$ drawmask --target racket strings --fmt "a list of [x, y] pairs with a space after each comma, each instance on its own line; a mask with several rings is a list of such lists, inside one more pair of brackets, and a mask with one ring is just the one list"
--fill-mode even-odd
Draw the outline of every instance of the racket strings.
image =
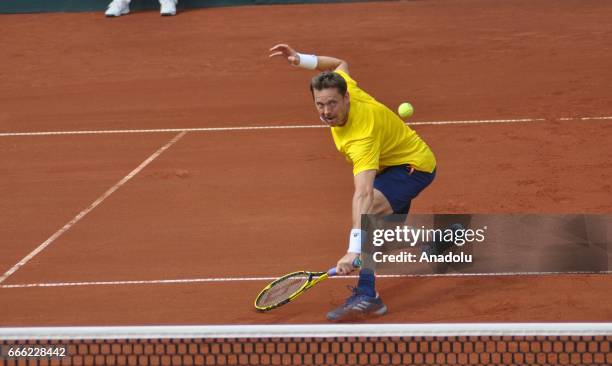
[[257, 305], [262, 307], [271, 306], [288, 299], [292, 295], [310, 280], [310, 275], [302, 273], [287, 277], [271, 286], [270, 288], [263, 292], [257, 300]]

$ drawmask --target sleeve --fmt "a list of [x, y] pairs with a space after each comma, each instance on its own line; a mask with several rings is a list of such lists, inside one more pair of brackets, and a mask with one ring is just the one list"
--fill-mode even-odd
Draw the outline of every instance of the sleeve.
[[379, 168], [380, 145], [376, 139], [372, 137], [367, 137], [350, 143], [346, 148], [347, 157], [353, 163], [353, 174], [356, 175], [365, 170], [378, 170]]

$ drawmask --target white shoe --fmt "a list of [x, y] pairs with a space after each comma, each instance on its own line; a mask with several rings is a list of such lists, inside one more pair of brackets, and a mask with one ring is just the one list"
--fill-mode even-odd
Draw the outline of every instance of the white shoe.
[[162, 16], [172, 16], [176, 14], [176, 7], [177, 1], [175, 0], [159, 0], [160, 4], [160, 12]]
[[128, 14], [130, 10], [129, 9], [129, 1], [125, 0], [113, 0], [108, 6], [108, 8], [104, 14], [108, 17], [117, 17], [119, 16]]

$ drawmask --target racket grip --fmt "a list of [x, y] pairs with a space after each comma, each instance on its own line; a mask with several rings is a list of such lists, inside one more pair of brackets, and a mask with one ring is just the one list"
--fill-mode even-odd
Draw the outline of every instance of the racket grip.
[[[353, 262], [353, 267], [357, 268], [361, 267], [362, 263], [360, 257], [357, 257]], [[328, 276], [332, 277], [337, 275], [337, 271], [335, 266], [328, 271]]]

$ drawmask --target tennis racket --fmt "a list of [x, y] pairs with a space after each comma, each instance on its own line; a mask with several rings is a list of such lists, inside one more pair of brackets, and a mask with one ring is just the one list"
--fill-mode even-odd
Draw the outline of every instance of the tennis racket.
[[[318, 272], [300, 271], [287, 274], [275, 280], [266, 286], [257, 296], [254, 303], [256, 310], [263, 312], [268, 311], [289, 303], [308, 290], [328, 278], [336, 275], [336, 266], [325, 272]], [[361, 267], [361, 260], [357, 257], [353, 263], [353, 267]]]

